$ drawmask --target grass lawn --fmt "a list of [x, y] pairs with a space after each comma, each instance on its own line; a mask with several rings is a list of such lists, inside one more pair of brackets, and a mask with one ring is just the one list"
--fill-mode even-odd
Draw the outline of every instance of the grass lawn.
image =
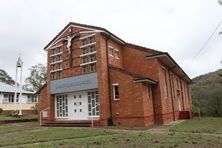
[[[198, 119], [189, 120], [170, 127], [170, 131], [168, 131], [161, 133], [155, 133], [149, 132], [149, 129], [142, 128], [143, 130], [139, 128], [134, 129], [124, 130], [121, 126], [119, 131], [118, 127], [106, 129], [108, 128], [56, 128], [40, 127], [37, 122], [33, 122], [10, 124], [0, 126], [0, 147], [16, 147], [50, 148], [59, 147], [63, 148], [76, 147], [109, 147], [111, 148], [116, 147], [123, 147], [127, 148], [136, 147], [158, 147], [162, 148], [169, 147], [169, 148], [176, 147], [205, 147], [222, 148], [222, 134], [214, 134], [217, 132], [213, 132], [213, 134], [201, 134], [201, 132], [207, 133], [212, 133], [212, 130], [208, 130], [200, 127], [203, 126], [207, 128], [206, 125], [201, 124], [209, 124], [210, 129], [217, 129], [221, 126], [222, 122], [219, 125], [214, 123], [220, 122], [222, 118], [204, 118], [197, 122]], [[191, 127], [195, 128], [197, 131], [199, 128], [199, 133], [193, 133], [193, 131], [185, 130]], [[154, 128], [159, 128], [155, 126]]]
[[18, 123], [12, 124], [8, 124], [0, 125], [0, 134], [10, 133], [14, 132], [17, 132], [29, 130], [33, 130], [41, 128], [40, 126], [39, 128], [39, 123], [35, 122], [23, 122], [25, 123], [21, 123], [17, 124]]
[[221, 148], [222, 146], [222, 137], [200, 136], [189, 134], [161, 134], [139, 133], [130, 133], [128, 134], [115, 134], [109, 135], [109, 134], [97, 136], [83, 138], [64, 140], [57, 141], [45, 143], [43, 144], [29, 145], [23, 146], [26, 147], [39, 147], [44, 148], [65, 147], [111, 147], [109, 148], [117, 147], [121, 148], [126, 147], [124, 148], [145, 147], [143, 148], [150, 147], [156, 147], [163, 148], [170, 147], [168, 148], [177, 147], [185, 147], [183, 148], [192, 147], [204, 147]]
[[179, 124], [175, 125], [170, 128], [170, 131], [177, 132], [185, 132], [202, 133], [221, 133], [222, 135], [222, 118], [204, 117], [202, 118], [195, 118], [191, 120], [187, 120]]
[[8, 115], [0, 115], [0, 120], [13, 120], [26, 119], [36, 119], [37, 117], [37, 115], [31, 115], [27, 116], [15, 117]]

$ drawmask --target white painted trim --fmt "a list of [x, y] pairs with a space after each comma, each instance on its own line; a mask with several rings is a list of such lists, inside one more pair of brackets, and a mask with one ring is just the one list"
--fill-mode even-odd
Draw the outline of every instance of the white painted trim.
[[50, 65], [57, 64], [58, 63], [62, 63], [63, 61], [64, 60], [59, 60], [61, 61], [58, 61], [50, 63]]
[[49, 56], [51, 57], [59, 55], [60, 55], [64, 52], [59, 52], [61, 53], [57, 53]]
[[93, 34], [91, 34], [80, 38], [80, 40], [90, 37], [95, 36], [97, 34], [95, 33]]
[[84, 48], [89, 46], [94, 45], [97, 43], [95, 42], [93, 43], [92, 43], [85, 45], [80, 46], [80, 48]]
[[50, 71], [50, 73], [57, 72], [58, 71], [62, 71], [64, 69], [60, 68], [62, 69], [58, 69]]
[[93, 51], [95, 52], [90, 52], [85, 54], [81, 54], [80, 57], [83, 57], [89, 55], [96, 54], [97, 51]]
[[98, 61], [91, 61], [93, 62], [83, 63], [79, 65], [82, 66], [83, 66], [95, 63]]
[[[45, 49], [46, 51], [51, 48], [50, 47], [53, 45], [54, 45], [55, 42], [57, 42], [56, 40], [62, 36], [64, 32], [66, 32], [67, 30], [70, 29], [71, 27], [82, 28], [82, 29], [87, 29], [88, 30], [94, 31], [94, 32], [97, 31], [97, 32], [101, 32], [101, 30], [93, 29], [92, 28], [88, 28], [88, 27], [82, 27], [82, 26], [78, 26], [78, 25], [71, 25], [65, 29], [63, 32], [61, 32], [61, 34], [56, 38], [55, 41], [51, 43], [48, 48]], [[61, 39], [59, 41], [61, 41]], [[62, 38], [63, 39], [63, 38]]]
[[107, 47], [112, 48], [114, 49], [114, 47], [110, 45]]
[[93, 33], [104, 32], [100, 30], [96, 30], [94, 31], [83, 31], [79, 32], [80, 34], [89, 33]]
[[116, 37], [105, 31], [100, 31], [109, 35], [113, 38], [120, 42], [120, 43], [125, 44], [125, 42], [120, 40]]
[[116, 83], [112, 84], [112, 86], [118, 86], [119, 84], [120, 83]]

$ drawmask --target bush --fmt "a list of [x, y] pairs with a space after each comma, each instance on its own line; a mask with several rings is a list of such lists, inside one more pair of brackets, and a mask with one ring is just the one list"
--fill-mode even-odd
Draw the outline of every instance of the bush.
[[4, 111], [2, 110], [4, 109], [0, 108], [0, 114]]

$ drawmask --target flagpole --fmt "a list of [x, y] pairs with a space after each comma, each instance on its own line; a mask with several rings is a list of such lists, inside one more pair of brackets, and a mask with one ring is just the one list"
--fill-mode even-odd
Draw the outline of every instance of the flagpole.
[[19, 107], [20, 105], [19, 110], [19, 115], [22, 115], [21, 105], [22, 95], [22, 76], [23, 66], [23, 62], [20, 58], [20, 65], [21, 63], [20, 67], [21, 65], [20, 70], [20, 89], [19, 102]]
[[14, 112], [16, 112], [16, 106], [17, 92], [17, 75], [18, 71], [17, 62], [16, 64], [16, 69], [15, 82], [15, 88], [14, 101]]

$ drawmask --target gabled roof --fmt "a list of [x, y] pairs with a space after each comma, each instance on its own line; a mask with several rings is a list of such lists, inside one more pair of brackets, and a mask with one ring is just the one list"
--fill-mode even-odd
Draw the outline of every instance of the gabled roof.
[[151, 59], [155, 58], [160, 59], [158, 60], [169, 68], [169, 70], [170, 70], [177, 74], [182, 79], [189, 83], [192, 83], [192, 81], [189, 77], [183, 70], [176, 62], [167, 52], [163, 52], [163, 53], [151, 55], [147, 55], [146, 54], [145, 59]]
[[47, 87], [47, 83], [43, 84], [45, 85], [41, 85], [43, 86], [39, 88], [35, 93], [36, 94], [40, 94], [41, 91], [46, 87]]
[[[5, 83], [1, 82], [0, 83], [0, 92], [4, 92], [13, 93], [17, 90], [16, 89], [15, 87]], [[33, 92], [27, 91], [22, 89], [22, 93], [27, 94], [35, 94]], [[19, 92], [20, 91], [18, 87], [17, 92]]]
[[159, 53], [163, 53], [160, 51], [149, 48], [141, 46], [126, 42], [111, 32], [104, 28], [96, 26], [83, 24], [72, 22], [71, 22], [63, 28], [44, 48], [44, 50], [47, 50], [50, 46], [52, 44], [58, 39], [60, 39], [60, 36], [71, 27], [83, 28], [91, 30], [96, 32], [100, 32], [105, 34], [116, 40], [122, 44], [126, 45], [127, 46], [139, 49], [148, 50], [152, 51], [150, 52]]
[[90, 25], [83, 24], [72, 22], [71, 22], [63, 28], [48, 44], [44, 47], [44, 50], [48, 50], [47, 49], [50, 45], [51, 44], [58, 39], [59, 39], [60, 36], [67, 30], [71, 27], [75, 27], [84, 28], [95, 31], [100, 32], [102, 32], [111, 36], [116, 39], [125, 44], [125, 41], [124, 41], [109, 31], [104, 28]]

